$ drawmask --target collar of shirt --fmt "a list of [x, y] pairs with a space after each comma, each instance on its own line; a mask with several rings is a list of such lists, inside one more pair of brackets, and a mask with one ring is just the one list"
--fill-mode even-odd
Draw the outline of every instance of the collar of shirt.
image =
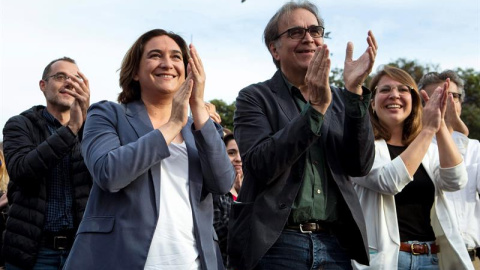
[[52, 115], [48, 112], [46, 108], [43, 111], [42, 115], [47, 122], [47, 124], [49, 127], [50, 128], [57, 128], [62, 126], [60, 122]]

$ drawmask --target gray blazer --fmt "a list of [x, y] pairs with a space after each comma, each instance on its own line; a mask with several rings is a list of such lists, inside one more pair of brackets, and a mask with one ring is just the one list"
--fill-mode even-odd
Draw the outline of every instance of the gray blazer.
[[[79, 227], [75, 241], [64, 269], [143, 269], [157, 222], [159, 213], [160, 163], [162, 159], [169, 157], [170, 153], [163, 136], [158, 130], [154, 130], [142, 101], [139, 100], [125, 105], [104, 101], [91, 105], [85, 125], [82, 151], [87, 167], [95, 179], [82, 222]], [[223, 269], [221, 254], [215, 241], [216, 235], [213, 229], [213, 209], [211, 193], [224, 194], [230, 190], [235, 177], [235, 173], [227, 155], [221, 136], [222, 128], [209, 119], [201, 130], [193, 130], [193, 120], [189, 119], [188, 123], [181, 131], [187, 147], [188, 161], [189, 189], [196, 242], [203, 269]]]
[[[338, 204], [340, 219], [335, 229], [335, 233], [341, 245], [347, 249], [352, 259], [368, 265], [368, 248], [364, 216], [357, 196], [347, 176], [366, 175], [372, 166], [374, 159], [374, 137], [368, 113], [362, 118], [356, 118], [344, 109], [345, 89], [332, 88], [332, 101], [325, 114], [320, 137], [312, 132], [306, 115], [300, 114], [283, 78], [281, 72], [277, 71], [271, 79], [261, 83], [251, 85], [240, 91], [236, 101], [236, 110], [234, 119], [235, 135], [243, 161], [244, 179], [237, 203], [233, 204], [231, 210], [228, 249], [231, 264], [237, 269], [252, 269], [278, 239], [288, 219], [290, 211], [301, 185], [305, 162], [305, 152], [315, 141], [320, 140], [326, 154], [327, 171], [337, 185], [340, 193]], [[359, 96], [359, 107], [363, 97]]]

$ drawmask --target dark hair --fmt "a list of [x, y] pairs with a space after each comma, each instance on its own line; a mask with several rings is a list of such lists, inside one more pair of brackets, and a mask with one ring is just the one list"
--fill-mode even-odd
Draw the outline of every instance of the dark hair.
[[140, 36], [130, 48], [125, 55], [121, 64], [119, 84], [122, 90], [118, 97], [118, 102], [123, 103], [128, 103], [140, 99], [141, 95], [139, 82], [134, 80], [139, 68], [140, 61], [143, 54], [146, 43], [156, 36], [167, 36], [174, 40], [181, 49], [185, 70], [187, 70], [189, 56], [189, 52], [187, 44], [183, 38], [172, 32], [168, 32], [162, 29], [153, 29]]
[[[405, 145], [409, 145], [421, 131], [422, 125], [422, 107], [421, 98], [416, 84], [413, 78], [408, 73], [401, 69], [389, 65], [381, 67], [370, 83], [370, 89], [372, 89], [372, 101], [375, 97], [377, 84], [383, 76], [387, 76], [403, 84], [407, 85], [411, 88], [412, 104], [412, 110], [409, 116], [405, 119], [402, 134], [402, 143]], [[392, 137], [389, 129], [381, 124], [377, 116], [374, 112], [372, 106], [369, 106], [369, 112], [374, 132], [375, 139], [383, 139], [387, 141]]]
[[445, 82], [448, 77], [452, 83], [453, 81], [457, 86], [460, 92], [461, 96], [461, 100], [463, 103], [465, 95], [464, 90], [464, 83], [462, 79], [457, 75], [457, 73], [452, 70], [446, 70], [440, 73], [436, 72], [430, 72], [423, 75], [418, 84], [419, 89], [424, 89], [430, 85], [435, 84], [441, 83]]
[[71, 58], [64, 56], [64, 57], [56, 59], [50, 62], [45, 68], [42, 75], [42, 80], [46, 80], [51, 70], [51, 66], [55, 63], [59, 61], [64, 61], [69, 62], [75, 64], [76, 64], [75, 60]]
[[[299, 9], [304, 9], [312, 13], [317, 19], [319, 26], [324, 26], [323, 19], [319, 16], [317, 7], [312, 3], [308, 1], [304, 1], [297, 3], [292, 1], [286, 3], [275, 13], [266, 26], [263, 35], [265, 44], [268, 50], [270, 50], [270, 44], [275, 41], [276, 41], [279, 33], [278, 27], [279, 23], [283, 16], [287, 16], [291, 14], [294, 10]], [[272, 56], [273, 61], [278, 69], [280, 67], [280, 62], [278, 61]]]
[[224, 136], [223, 140], [226, 147], [231, 140], [235, 140], [234, 135], [233, 133], [228, 133]]

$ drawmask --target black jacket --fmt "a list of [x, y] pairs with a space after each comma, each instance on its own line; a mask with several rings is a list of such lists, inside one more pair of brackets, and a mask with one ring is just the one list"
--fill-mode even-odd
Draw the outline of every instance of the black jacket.
[[6, 262], [27, 269], [32, 268], [35, 263], [44, 225], [46, 206], [46, 181], [50, 170], [68, 154], [71, 159], [71, 170], [73, 193], [74, 224], [76, 229], [83, 215], [92, 183], [91, 177], [84, 163], [80, 150], [81, 130], [79, 136], [75, 136], [68, 127], [60, 127], [55, 134], [50, 135], [48, 129], [46, 121], [42, 116], [45, 106], [36, 106], [8, 120], [3, 130], [4, 138], [4, 154], [10, 179], [7, 195], [10, 206], [4, 238], [3, 254]]
[[[349, 251], [350, 257], [364, 264], [368, 264], [369, 258], [365, 222], [360, 203], [348, 176], [360, 176], [368, 173], [374, 162], [374, 137], [368, 113], [362, 118], [355, 118], [344, 106], [345, 90], [332, 87], [332, 101], [325, 114], [320, 137], [312, 132], [306, 115], [300, 114], [290, 93], [280, 71], [277, 71], [273, 78], [267, 81], [249, 86], [242, 90], [236, 100], [236, 110], [234, 119], [235, 135], [243, 161], [244, 179], [237, 202], [232, 205], [229, 228], [228, 249], [230, 262], [237, 269], [252, 269], [278, 239], [288, 219], [292, 206], [299, 191], [305, 164], [305, 152], [315, 141], [320, 140], [325, 152], [328, 171], [335, 182], [341, 195], [337, 204], [340, 223], [334, 229], [340, 244]], [[365, 97], [358, 97], [360, 102]]]

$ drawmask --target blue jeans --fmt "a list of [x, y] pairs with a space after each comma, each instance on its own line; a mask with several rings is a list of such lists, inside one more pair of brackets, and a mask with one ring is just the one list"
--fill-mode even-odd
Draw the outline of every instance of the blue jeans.
[[[398, 269], [401, 270], [439, 270], [438, 262], [438, 258], [437, 254], [431, 254], [429, 251], [429, 254], [425, 254], [415, 255], [411, 253], [407, 252], [400, 251], [398, 258]], [[435, 242], [428, 242], [408, 241], [408, 243], [426, 243], [430, 251], [430, 244]]]
[[[33, 270], [61, 270], [64, 265], [69, 253], [69, 250], [55, 250], [43, 247], [42, 246], [39, 250], [35, 265], [34, 264]], [[10, 264], [6, 262], [6, 270], [22, 270], [22, 268], [17, 267]]]
[[270, 270], [293, 269], [297, 270], [308, 269], [352, 269], [351, 264], [351, 260], [344, 249], [339, 244], [337, 238], [333, 235], [326, 232], [307, 234], [290, 230], [284, 230], [278, 239], [256, 266], [255, 270]]

